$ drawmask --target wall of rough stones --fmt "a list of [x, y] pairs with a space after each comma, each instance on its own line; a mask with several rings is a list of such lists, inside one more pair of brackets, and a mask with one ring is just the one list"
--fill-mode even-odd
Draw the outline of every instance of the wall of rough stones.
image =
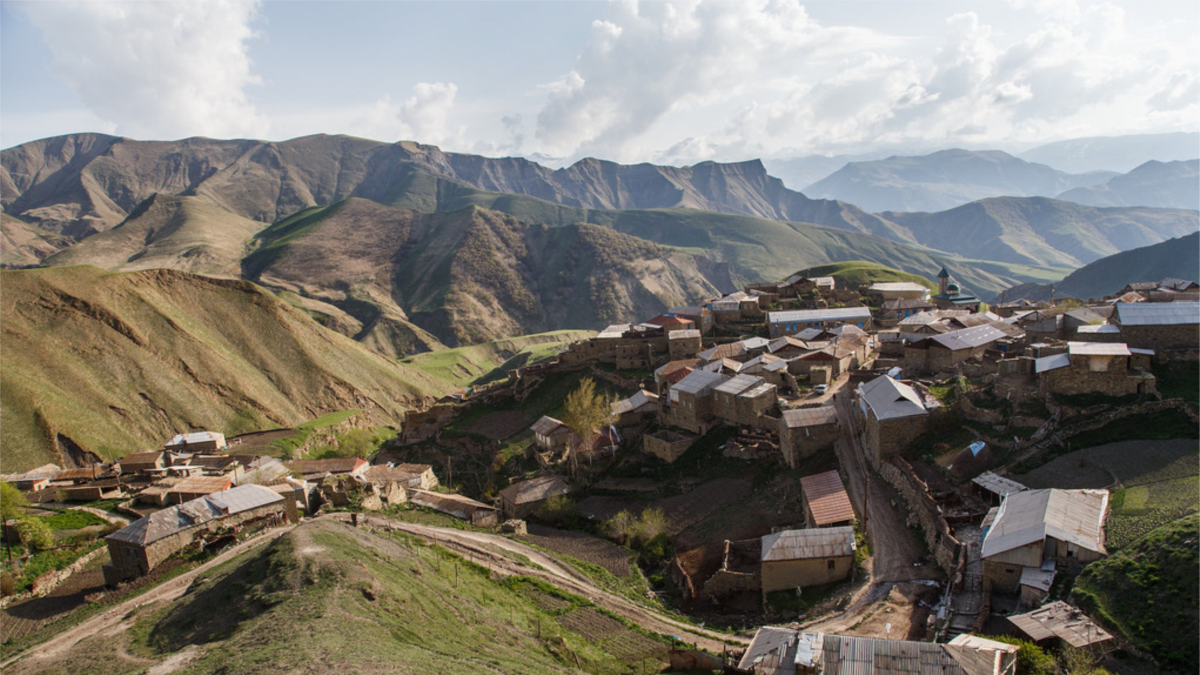
[[917, 524], [922, 531], [927, 545], [933, 556], [936, 564], [948, 574], [953, 574], [956, 569], [962, 545], [954, 536], [937, 503], [929, 492], [928, 487], [916, 474], [909, 463], [899, 457], [893, 457], [880, 465], [879, 470], [882, 477], [898, 491], [908, 506], [910, 524]]

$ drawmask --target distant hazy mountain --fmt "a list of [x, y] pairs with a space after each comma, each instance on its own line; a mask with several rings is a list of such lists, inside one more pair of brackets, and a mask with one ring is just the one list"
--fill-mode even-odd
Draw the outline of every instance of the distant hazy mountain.
[[[1161, 280], [1169, 277], [1200, 281], [1200, 232], [1189, 235], [1148, 246], [1118, 253], [1101, 259], [1079, 269], [1053, 285], [1054, 297], [1074, 297], [1082, 299], [1098, 299], [1115, 293], [1129, 283]], [[1030, 300], [1048, 299], [1051, 294], [1051, 284], [1026, 284], [1007, 290], [1004, 295], [1011, 300], [1024, 297]]]
[[1164, 162], [1200, 158], [1200, 132], [1178, 133], [1081, 138], [1046, 144], [1021, 153], [1019, 157], [1027, 161], [1041, 163], [1069, 173], [1080, 173], [1103, 170], [1125, 173], [1151, 160]]
[[763, 163], [770, 174], [779, 177], [789, 189], [801, 191], [808, 186], [832, 174], [852, 161], [866, 161], [882, 158], [877, 156], [843, 155], [806, 155], [808, 156], [782, 159], [764, 159]]
[[1058, 199], [1099, 207], [1130, 206], [1200, 209], [1200, 160], [1166, 162], [1150, 161], [1125, 174], [1114, 177], [1103, 185], [1073, 189], [1059, 195]]
[[1114, 253], [1156, 243], [1168, 238], [1187, 235], [1200, 229], [1200, 212], [1179, 209], [1119, 208], [1101, 209], [1053, 199], [1000, 197], [979, 201], [938, 213], [903, 213], [883, 212], [882, 216], [904, 228], [917, 243], [976, 259], [1051, 266], [1077, 267]]
[[945, 210], [985, 198], [1003, 196], [1053, 196], [1071, 188], [1098, 185], [1113, 177], [1111, 173], [1072, 175], [1038, 164], [1027, 162], [1000, 151], [973, 151], [954, 149], [921, 156], [895, 156], [876, 161], [849, 163], [831, 175], [804, 188], [803, 193], [814, 198], [843, 200], [872, 212], [895, 211], [935, 212]]

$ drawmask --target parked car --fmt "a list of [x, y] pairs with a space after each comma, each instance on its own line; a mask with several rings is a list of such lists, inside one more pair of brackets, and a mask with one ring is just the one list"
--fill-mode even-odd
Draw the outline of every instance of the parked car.
[[815, 386], [814, 391], [817, 395], [823, 395], [827, 393], [830, 387], [826, 384], [819, 384]]

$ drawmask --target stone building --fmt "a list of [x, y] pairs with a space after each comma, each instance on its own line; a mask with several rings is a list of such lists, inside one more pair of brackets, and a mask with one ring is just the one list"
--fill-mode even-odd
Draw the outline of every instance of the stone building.
[[562, 476], [554, 475], [546, 475], [514, 483], [499, 492], [502, 512], [505, 518], [511, 519], [515, 518], [522, 519], [535, 512], [550, 498], [557, 495], [564, 495], [569, 493], [569, 488], [566, 481]]
[[853, 527], [825, 528], [801, 530], [787, 530], [764, 536], [761, 541], [762, 559], [761, 577], [763, 593], [838, 582], [849, 578], [853, 568], [856, 544]]
[[795, 468], [800, 460], [818, 452], [832, 449], [840, 433], [837, 410], [833, 405], [820, 407], [795, 409], [783, 411], [779, 425], [780, 447], [784, 460], [790, 468]]
[[207, 453], [225, 449], [227, 445], [225, 437], [222, 433], [206, 431], [200, 431], [175, 435], [171, 440], [166, 443], [164, 449], [171, 452], [184, 453]]
[[453, 516], [478, 527], [496, 527], [499, 523], [500, 511], [494, 507], [454, 493], [440, 493], [417, 489], [409, 490], [409, 499], [413, 504]]
[[728, 379], [723, 375], [702, 370], [695, 370], [669, 388], [667, 405], [662, 407], [661, 415], [666, 424], [697, 433], [704, 433], [713, 425], [713, 390]]
[[871, 310], [866, 307], [847, 307], [843, 308], [768, 312], [767, 319], [768, 334], [771, 338], [797, 334], [807, 328], [829, 329], [846, 324], [854, 325], [863, 330], [871, 330], [872, 322]]
[[714, 322], [713, 315], [711, 311], [706, 308], [697, 306], [680, 306], [671, 308], [668, 312], [668, 314], [688, 319], [692, 321], [697, 329], [701, 331], [702, 335], [706, 335], [711, 332]]
[[[762, 378], [750, 375], [738, 375], [712, 388], [712, 413], [725, 422], [736, 425], [744, 423], [740, 414], [738, 396], [758, 387], [765, 382]], [[774, 397], [772, 396], [769, 403], [774, 403]]]
[[916, 369], [923, 372], [934, 372], [951, 367], [973, 357], [981, 356], [998, 341], [1007, 337], [1006, 333], [991, 325], [981, 325], [973, 327], [932, 336], [918, 340], [905, 347], [905, 367]]
[[841, 635], [778, 627], [763, 627], [758, 630], [751, 644], [744, 652], [735, 670], [727, 671], [757, 675], [1015, 675], [1018, 647], [968, 634], [959, 635], [946, 644]]
[[[1068, 342], [1068, 352], [1039, 358], [1035, 362], [1035, 370], [1039, 378], [1039, 390], [1043, 395], [1054, 394], [1075, 394], [1098, 393], [1115, 396], [1129, 394], [1153, 394], [1156, 389], [1156, 377], [1149, 372], [1149, 355], [1140, 350], [1136, 354], [1123, 343], [1112, 343]], [[1138, 358], [1145, 359], [1139, 363]]]
[[640, 389], [637, 393], [625, 399], [618, 400], [611, 404], [610, 410], [617, 426], [624, 427], [636, 426], [654, 418], [659, 410], [659, 395]]
[[148, 452], [138, 452], [125, 455], [119, 462], [122, 475], [149, 475], [153, 470], [164, 468], [164, 453], [160, 451], [152, 451]]
[[1122, 338], [1129, 347], [1160, 350], [1185, 348], [1196, 349], [1200, 344], [1200, 303], [1188, 302], [1166, 303], [1116, 303], [1112, 320], [1121, 330]]
[[297, 519], [295, 502], [267, 488], [256, 485], [245, 485], [170, 507], [144, 517], [106, 537], [111, 562], [103, 567], [106, 584], [112, 585], [145, 575], [173, 554], [187, 547], [208, 533], [218, 529], [260, 522], [276, 525]]
[[534, 432], [536, 445], [548, 451], [556, 451], [566, 447], [571, 436], [571, 430], [560, 421], [554, 418], [544, 415], [529, 428]]
[[859, 386], [857, 391], [860, 411], [862, 415], [864, 440], [868, 457], [877, 465], [886, 457], [901, 451], [928, 428], [929, 412], [922, 397], [909, 385], [885, 375]]
[[1040, 569], [1047, 561], [1088, 563], [1106, 555], [1104, 543], [1104, 523], [1109, 495], [1107, 490], [1075, 490], [1043, 489], [1009, 493], [991, 515], [989, 524], [984, 530], [981, 551], [984, 578], [995, 591], [1016, 592], [1024, 568]]
[[878, 282], [870, 285], [866, 290], [867, 295], [877, 296], [883, 302], [900, 299], [917, 300], [928, 300], [931, 291], [923, 285], [915, 282]]
[[692, 358], [701, 351], [702, 346], [700, 329], [690, 329], [688, 330], [677, 330], [670, 333], [668, 337], [668, 349], [669, 357], [672, 361]]

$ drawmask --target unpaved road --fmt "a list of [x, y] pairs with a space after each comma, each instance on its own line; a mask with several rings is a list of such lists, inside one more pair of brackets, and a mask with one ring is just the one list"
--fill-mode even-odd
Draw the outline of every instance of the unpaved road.
[[101, 634], [116, 634], [128, 628], [131, 622], [124, 619], [128, 613], [141, 606], [162, 601], [168, 602], [181, 596], [195, 578], [212, 568], [257, 546], [272, 541], [295, 526], [289, 526], [272, 530], [237, 544], [220, 554], [210, 561], [196, 568], [117, 605], [55, 636], [16, 655], [8, 655], [0, 664], [0, 670], [16, 673], [27, 672], [35, 673], [39, 671], [39, 664], [45, 660], [62, 655], [80, 641]]
[[[536, 577], [582, 597], [629, 620], [640, 627], [665, 635], [674, 635], [684, 641], [716, 653], [727, 647], [743, 647], [749, 644], [749, 639], [708, 630], [675, 619], [600, 588], [588, 577], [540, 550], [499, 535], [408, 523], [385, 518], [359, 516], [359, 523], [375, 528], [399, 531], [421, 537], [465, 556], [501, 575], [520, 575]], [[533, 564], [528, 565], [503, 554], [498, 549], [523, 556]], [[327, 517], [348, 521], [350, 514], [333, 514]]]

